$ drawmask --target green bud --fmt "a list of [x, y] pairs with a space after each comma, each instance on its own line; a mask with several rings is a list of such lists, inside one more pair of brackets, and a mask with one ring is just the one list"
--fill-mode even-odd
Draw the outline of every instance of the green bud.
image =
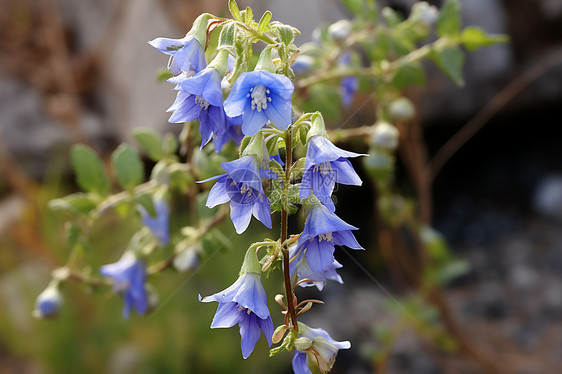
[[379, 122], [375, 127], [371, 140], [371, 144], [382, 149], [389, 150], [391, 151], [397, 149], [399, 142], [399, 133], [397, 129], [392, 125], [386, 122]]
[[402, 97], [392, 102], [389, 107], [388, 112], [389, 117], [391, 120], [402, 121], [407, 121], [412, 119], [415, 115], [415, 109], [413, 104], [407, 97]]

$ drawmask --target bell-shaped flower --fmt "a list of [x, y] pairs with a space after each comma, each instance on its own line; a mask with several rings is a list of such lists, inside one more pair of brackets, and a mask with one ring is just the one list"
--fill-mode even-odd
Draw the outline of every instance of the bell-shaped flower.
[[206, 64], [204, 47], [207, 41], [207, 30], [208, 22], [212, 16], [207, 13], [202, 14], [194, 21], [192, 29], [182, 39], [161, 38], [157, 38], [149, 42], [153, 47], [170, 56], [168, 67], [175, 76], [182, 72], [188, 76], [191, 76], [205, 68]]
[[267, 297], [260, 279], [261, 266], [260, 266], [254, 249], [250, 248], [247, 253], [240, 275], [236, 282], [226, 289], [213, 295], [200, 299], [203, 302], [211, 302], [215, 301], [219, 303], [216, 313], [211, 324], [211, 328], [228, 328], [238, 324], [240, 329], [242, 355], [246, 359], [253, 351], [262, 331], [271, 347], [274, 328], [267, 305]]
[[[300, 251], [297, 255], [297, 246], [295, 245], [289, 248], [289, 256], [291, 260], [289, 267], [291, 276], [297, 275], [300, 287], [307, 287], [316, 286], [320, 292], [326, 284], [329, 279], [337, 282], [343, 284], [341, 276], [337, 273], [337, 269], [342, 268], [342, 266], [335, 258], [332, 264], [322, 271], [316, 272], [311, 269], [307, 259], [304, 255], [304, 251]], [[302, 281], [306, 279], [308, 281]]]
[[125, 303], [123, 311], [123, 317], [128, 318], [132, 306], [138, 314], [142, 314], [146, 313], [148, 306], [148, 302], [147, 293], [145, 288], [146, 276], [145, 264], [135, 256], [132, 252], [129, 251], [124, 253], [120, 260], [113, 264], [105, 265], [100, 268], [100, 273], [104, 276], [112, 278], [114, 292], [123, 294]]
[[329, 270], [334, 265], [334, 245], [346, 246], [353, 249], [363, 249], [356, 240], [351, 230], [357, 230], [357, 228], [348, 224], [331, 212], [323, 204], [316, 204], [310, 210], [306, 219], [304, 229], [298, 240], [295, 256], [299, 256], [302, 252], [306, 258], [312, 272], [319, 273]]
[[[359, 87], [359, 79], [355, 76], [346, 76], [341, 79], [340, 91], [342, 102], [345, 107], [348, 107], [351, 103]], [[339, 64], [346, 66], [350, 65], [351, 53], [345, 53], [339, 60]]]
[[203, 181], [202, 182], [217, 179], [217, 181], [210, 191], [207, 200], [206, 206], [211, 208], [219, 204], [222, 204], [230, 201], [230, 216], [236, 230], [239, 234], [245, 231], [249, 224], [252, 215], [263, 223], [266, 227], [271, 228], [271, 220], [270, 203], [269, 199], [265, 196], [260, 176], [259, 166], [256, 157], [252, 156], [245, 156], [239, 159], [221, 164], [226, 173]]
[[316, 135], [309, 139], [303, 174], [300, 187], [300, 197], [303, 199], [310, 197], [312, 193], [325, 205], [333, 212], [335, 207], [332, 201], [331, 196], [333, 190], [336, 182], [341, 184], [361, 186], [362, 182], [348, 159], [346, 158], [362, 156], [366, 155], [343, 150], [337, 147], [326, 138], [322, 136]]
[[189, 77], [202, 70], [206, 67], [205, 53], [203, 47], [193, 36], [188, 34], [183, 38], [179, 39], [163, 38], [164, 37], [156, 38], [148, 43], [160, 51], [170, 56], [170, 60], [168, 66], [173, 75], [177, 75], [184, 71]]
[[179, 123], [199, 120], [200, 130], [202, 137], [202, 146], [206, 145], [212, 138], [213, 134], [220, 135], [224, 134], [227, 130], [222, 98], [222, 90], [220, 84], [222, 77], [218, 71], [211, 67], [208, 67], [191, 77], [181, 74], [168, 80], [176, 85], [178, 92], [176, 99], [172, 105], [167, 111], [173, 113], [168, 122], [175, 123]]
[[239, 146], [244, 136], [241, 130], [242, 116], [232, 118], [228, 116], [225, 116], [226, 122], [226, 130], [223, 134], [219, 135], [213, 135], [214, 152], [219, 153], [222, 149], [228, 142], [232, 140], [236, 146]]
[[295, 354], [292, 361], [293, 370], [295, 374], [311, 374], [314, 372], [328, 373], [332, 368], [335, 362], [337, 354], [340, 349], [349, 349], [351, 345], [349, 341], [340, 342], [335, 340], [324, 330], [320, 328], [315, 329], [311, 328], [300, 322], [298, 323], [299, 331], [299, 335], [295, 343]]
[[164, 246], [170, 242], [169, 225], [169, 206], [167, 202], [164, 198], [160, 198], [156, 199], [153, 199], [153, 203], [156, 215], [154, 218], [141, 204], [138, 208], [142, 217], [142, 221], [145, 226], [149, 228], [152, 233], [159, 241]]
[[235, 82], [231, 91], [224, 103], [224, 107], [228, 116], [235, 117], [242, 114], [243, 118], [242, 131], [246, 136], [252, 136], [270, 121], [273, 125], [282, 130], [286, 130], [292, 122], [292, 110], [291, 97], [294, 90], [294, 87], [290, 79], [282, 75], [272, 73], [265, 70], [254, 71], [242, 73], [239, 78]]

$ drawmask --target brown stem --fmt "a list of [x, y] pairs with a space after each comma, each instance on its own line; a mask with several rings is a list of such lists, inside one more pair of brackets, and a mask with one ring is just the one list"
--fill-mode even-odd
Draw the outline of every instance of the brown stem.
[[[286, 207], [284, 207], [281, 213], [281, 237], [280, 241], [283, 246], [282, 250], [284, 267], [284, 283], [288, 309], [287, 311], [294, 329], [298, 332], [298, 327], [295, 310], [293, 289], [289, 269], [289, 252], [285, 242], [287, 240], [288, 232], [288, 213]], [[285, 179], [284, 192], [285, 204], [288, 198], [288, 192], [290, 176], [290, 170], [292, 163], [292, 152], [291, 129], [289, 128], [286, 133], [285, 143], [286, 149]]]

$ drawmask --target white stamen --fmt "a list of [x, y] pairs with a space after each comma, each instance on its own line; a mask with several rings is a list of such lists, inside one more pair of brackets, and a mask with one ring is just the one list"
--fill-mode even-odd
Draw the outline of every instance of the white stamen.
[[328, 241], [332, 241], [332, 233], [330, 232], [331, 233], [322, 234], [318, 235], [319, 241], [325, 240]]
[[199, 105], [202, 109], [207, 110], [210, 104], [202, 97], [198, 95], [197, 95], [195, 99], [195, 103], [199, 104]]
[[264, 86], [259, 84], [250, 89], [252, 99], [251, 104], [251, 109], [260, 112], [262, 110], [267, 108], [267, 102], [271, 102], [271, 98], [267, 97], [270, 92], [271, 91]]
[[327, 162], [323, 163], [315, 165], [313, 171], [317, 172], [319, 171], [323, 176], [327, 175], [332, 172], [333, 169], [332, 168], [330, 162]]
[[244, 183], [242, 183], [242, 185], [240, 189], [240, 193], [242, 194], [247, 193], [248, 196], [251, 196], [252, 192], [252, 191], [251, 187], [250, 187]]

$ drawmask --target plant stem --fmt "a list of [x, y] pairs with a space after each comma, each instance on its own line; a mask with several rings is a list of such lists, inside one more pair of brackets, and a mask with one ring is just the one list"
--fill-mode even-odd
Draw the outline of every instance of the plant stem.
[[281, 215], [281, 237], [280, 241], [283, 245], [282, 252], [283, 253], [284, 283], [288, 309], [287, 312], [291, 320], [292, 328], [298, 331], [294, 302], [294, 297], [291, 279], [289, 269], [289, 252], [285, 242], [288, 236], [288, 214], [286, 205], [287, 205], [290, 174], [290, 168], [292, 164], [292, 154], [291, 129], [289, 128], [286, 132], [285, 144], [286, 148], [285, 181], [284, 190], [284, 197], [285, 203]]

